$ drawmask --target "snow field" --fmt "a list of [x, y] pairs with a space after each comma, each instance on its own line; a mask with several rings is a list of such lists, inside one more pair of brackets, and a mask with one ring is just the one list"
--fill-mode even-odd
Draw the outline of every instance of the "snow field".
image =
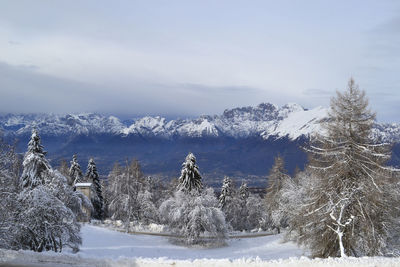
[[202, 248], [187, 248], [171, 244], [166, 237], [127, 234], [91, 225], [83, 225], [82, 230], [83, 243], [80, 251], [76, 254], [66, 251], [62, 253], [47, 252], [37, 253], [30, 251], [20, 251], [0, 250], [0, 266], [42, 266], [46, 267], [83, 266], [113, 267], [144, 266], [161, 266], [190, 267], [205, 266], [209, 267], [218, 266], [247, 266], [251, 267], [266, 266], [287, 266], [334, 267], [338, 266], [343, 267], [351, 266], [360, 267], [370, 267], [374, 266], [385, 267], [400, 266], [400, 258], [385, 258], [381, 257], [312, 259], [302, 256], [305, 252], [292, 243], [282, 243], [280, 235], [242, 239], [229, 239], [226, 247], [208, 249]]

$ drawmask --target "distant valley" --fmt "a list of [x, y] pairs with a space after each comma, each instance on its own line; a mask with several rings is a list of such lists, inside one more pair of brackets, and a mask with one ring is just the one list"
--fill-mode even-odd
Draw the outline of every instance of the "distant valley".
[[[49, 114], [9, 114], [0, 116], [0, 128], [7, 140], [18, 140], [18, 152], [24, 152], [33, 126], [39, 130], [44, 145], [53, 166], [57, 166], [61, 159], [70, 160], [73, 154], [78, 154], [79, 163], [85, 168], [89, 157], [94, 157], [98, 165], [100, 174], [105, 177], [116, 161], [122, 162], [127, 158], [138, 158], [146, 174], [168, 179], [179, 177], [181, 164], [188, 152], [192, 152], [197, 156], [198, 164], [207, 184], [214, 186], [219, 186], [224, 175], [228, 175], [237, 180], [246, 179], [251, 187], [264, 187], [267, 181], [266, 177], [276, 155], [281, 154], [285, 159], [289, 173], [293, 173], [296, 167], [302, 169], [308, 159], [301, 147], [307, 144], [310, 135], [322, 132], [321, 124], [327, 117], [327, 108], [319, 107], [308, 110], [297, 104], [288, 104], [281, 107], [268, 103], [263, 103], [255, 107], [244, 107], [225, 110], [222, 115], [204, 116], [192, 119], [167, 120], [161, 117], [144, 117], [123, 121], [114, 116], [106, 116], [92, 113], [59, 115]], [[391, 124], [378, 124], [374, 126], [372, 137], [377, 141], [394, 143], [393, 156], [390, 164], [399, 165], [400, 147], [395, 144], [400, 143], [400, 125], [395, 123]]]

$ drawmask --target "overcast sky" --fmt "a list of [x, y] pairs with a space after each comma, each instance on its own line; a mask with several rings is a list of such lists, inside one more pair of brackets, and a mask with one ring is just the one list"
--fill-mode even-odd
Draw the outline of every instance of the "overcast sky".
[[378, 120], [400, 122], [400, 1], [337, 0], [333, 1], [316, 0], [298, 1], [249, 1], [219, 0], [111, 1], [5, 0], [0, 2], [0, 112], [94, 112], [130, 116], [138, 115], [191, 116], [202, 114], [218, 114], [227, 108], [270, 102], [280, 105], [294, 101], [305, 107], [328, 106], [330, 97], [338, 90], [344, 90], [351, 75], [369, 97], [372, 109], [378, 112]]

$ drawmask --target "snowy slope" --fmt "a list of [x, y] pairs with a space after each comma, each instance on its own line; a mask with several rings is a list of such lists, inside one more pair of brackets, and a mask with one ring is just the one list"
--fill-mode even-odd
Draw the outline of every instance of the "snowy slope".
[[[0, 116], [0, 128], [7, 134], [23, 135], [29, 134], [32, 128], [36, 126], [42, 134], [55, 136], [64, 135], [73, 135], [107, 134], [123, 136], [135, 135], [149, 137], [171, 138], [176, 137], [216, 137], [225, 136], [237, 138], [260, 136], [266, 139], [270, 137], [278, 138], [286, 136], [293, 140], [303, 136], [308, 136], [317, 132], [321, 132], [320, 122], [327, 117], [327, 109], [323, 107], [318, 107], [308, 110], [295, 103], [288, 104], [281, 107], [268, 103], [263, 103], [255, 107], [244, 107], [225, 110], [222, 115], [206, 116], [201, 116], [195, 119], [175, 120], [168, 121], [164, 118], [157, 116], [153, 117], [148, 116], [132, 120], [128, 123], [124, 123], [115, 116], [105, 116], [93, 113], [60, 115], [48, 114], [35, 114], [17, 115], [11, 114]], [[374, 129], [373, 137], [385, 141], [400, 141], [400, 124], [377, 124]]]
[[83, 244], [79, 253], [73, 255], [69, 252], [57, 253], [52, 252], [38, 253], [27, 251], [18, 251], [0, 250], [0, 266], [50, 266], [54, 267], [67, 266], [177, 266], [279, 266], [367, 266], [400, 266], [400, 258], [385, 258], [381, 257], [369, 258], [350, 258], [312, 259], [302, 256], [303, 251], [291, 243], [282, 243], [279, 236], [234, 240], [230, 240], [227, 247], [207, 249], [186, 248], [173, 245], [168, 242], [166, 238], [153, 236], [129, 235], [93, 226], [86, 225], [82, 228]]

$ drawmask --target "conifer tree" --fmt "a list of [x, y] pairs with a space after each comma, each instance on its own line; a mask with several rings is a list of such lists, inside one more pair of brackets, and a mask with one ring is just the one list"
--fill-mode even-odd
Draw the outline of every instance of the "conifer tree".
[[388, 240], [399, 220], [395, 217], [398, 203], [394, 203], [398, 196], [396, 184], [390, 181], [394, 170], [384, 166], [385, 161], [391, 156], [387, 145], [381, 144], [375, 144], [370, 137], [371, 129], [375, 119], [375, 115], [368, 107], [368, 101], [364, 91], [360, 90], [351, 78], [347, 90], [343, 93], [337, 92], [336, 97], [331, 99], [331, 107], [328, 120], [325, 125], [326, 134], [315, 139], [309, 150], [310, 158], [309, 168], [311, 173], [303, 183], [302, 198], [296, 200], [299, 209], [296, 215], [291, 220], [295, 230], [298, 234], [298, 242], [310, 247], [313, 256], [321, 257], [354, 256], [366, 256], [385, 255], [388, 251]]
[[230, 177], [225, 176], [223, 182], [221, 190], [221, 193], [219, 197], [220, 208], [224, 209], [226, 205], [226, 202], [229, 201], [229, 198], [232, 198], [235, 193], [235, 190], [232, 179], [228, 178]]
[[242, 181], [241, 185], [239, 189], [239, 194], [242, 200], [245, 201], [246, 201], [249, 196], [249, 190], [246, 182]]
[[43, 149], [43, 147], [41, 144], [39, 135], [36, 129], [33, 129], [32, 133], [31, 138], [28, 144], [28, 149], [24, 157], [23, 166], [23, 172], [21, 178], [21, 188], [33, 188], [37, 186], [45, 183], [46, 173], [50, 168], [50, 165], [45, 157], [46, 153]]
[[94, 210], [93, 218], [94, 216], [94, 218], [102, 220], [104, 216], [104, 203], [101, 184], [100, 181], [95, 162], [93, 158], [91, 158], [88, 163], [86, 177], [93, 184], [92, 186], [92, 190], [91, 199]]
[[71, 184], [75, 186], [76, 183], [83, 182], [83, 174], [79, 164], [77, 160], [77, 155], [73, 155], [72, 161], [70, 162], [71, 164], [69, 171], [69, 175], [72, 181], [74, 182]]
[[239, 196], [238, 192], [235, 187], [235, 185], [232, 179], [228, 177], [224, 177], [223, 184], [221, 189], [221, 193], [219, 197], [219, 206], [224, 213], [227, 223], [235, 230], [241, 230], [245, 228], [246, 215], [242, 217], [245, 207], [245, 203], [242, 202]]
[[196, 160], [195, 156], [191, 153], [189, 153], [186, 158], [182, 165], [181, 175], [179, 179], [179, 182], [178, 189], [184, 191], [191, 192], [192, 190], [200, 192], [202, 188], [202, 182], [201, 180], [202, 178], [198, 169], [198, 167], [196, 164]]
[[25, 155], [23, 165], [23, 172], [21, 178], [21, 184], [22, 190], [19, 194], [16, 202], [19, 203], [14, 210], [15, 216], [15, 224], [12, 230], [15, 234], [15, 238], [13, 247], [17, 249], [29, 249], [40, 252], [46, 250], [61, 251], [66, 246], [71, 247], [76, 252], [81, 241], [79, 234], [80, 227], [72, 210], [66, 206], [67, 203], [73, 193], [71, 189], [67, 184], [66, 178], [57, 171], [53, 170], [45, 158], [45, 153], [40, 143], [40, 138], [37, 131], [33, 130], [30, 142], [28, 144], [28, 150]]

